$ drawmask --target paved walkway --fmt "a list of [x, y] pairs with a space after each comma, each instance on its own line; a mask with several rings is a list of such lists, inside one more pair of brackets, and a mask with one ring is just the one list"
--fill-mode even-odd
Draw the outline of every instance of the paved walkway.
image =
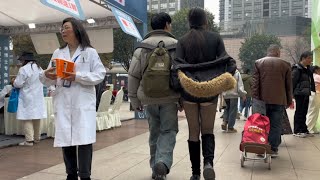
[[[237, 134], [230, 134], [221, 132], [220, 127], [221, 119], [217, 119], [215, 131], [216, 138], [215, 163], [214, 167], [217, 175], [217, 180], [275, 180], [318, 180], [320, 177], [320, 136], [312, 137], [303, 139], [287, 135], [283, 136], [283, 140], [279, 152], [279, 157], [273, 160], [271, 170], [267, 170], [267, 164], [260, 161], [246, 161], [244, 169], [240, 167], [240, 158], [239, 144], [241, 136], [240, 131], [243, 129], [244, 121], [238, 119], [236, 127], [239, 131]], [[98, 180], [107, 180], [111, 179], [116, 180], [147, 180], [151, 179], [151, 172], [148, 163], [149, 158], [148, 137], [148, 132], [147, 132], [126, 140], [96, 151], [94, 153], [92, 172], [92, 178]], [[174, 163], [171, 172], [168, 176], [167, 180], [188, 180], [191, 173], [187, 144], [188, 131], [186, 119], [179, 121], [179, 132], [177, 138], [177, 143], [174, 152]], [[61, 180], [65, 179], [65, 172], [63, 164], [59, 164], [49, 168], [21, 178], [21, 180], [44, 180]], [[292, 120], [293, 111], [289, 110], [289, 118]], [[216, 115], [219, 117], [220, 113]]]

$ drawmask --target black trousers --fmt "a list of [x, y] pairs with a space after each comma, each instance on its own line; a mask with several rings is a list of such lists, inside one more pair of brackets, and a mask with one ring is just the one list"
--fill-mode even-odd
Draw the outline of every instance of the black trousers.
[[295, 96], [296, 106], [296, 110], [294, 116], [294, 133], [308, 133], [308, 130], [306, 124], [306, 116], [308, 111], [309, 97], [310, 96]]
[[[75, 177], [79, 176], [81, 179], [85, 178], [89, 178], [91, 174], [92, 157], [93, 149], [92, 144], [87, 144], [89, 145], [83, 145], [66, 147], [62, 147], [64, 161], [66, 168], [66, 172], [68, 175], [68, 177]], [[78, 149], [78, 154], [77, 152]]]

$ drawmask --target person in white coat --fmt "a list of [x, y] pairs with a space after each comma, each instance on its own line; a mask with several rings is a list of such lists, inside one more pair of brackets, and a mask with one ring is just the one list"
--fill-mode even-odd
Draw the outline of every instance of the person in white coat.
[[66, 168], [67, 180], [77, 180], [79, 175], [81, 180], [90, 179], [92, 159], [92, 145], [96, 140], [96, 100], [95, 85], [99, 84], [104, 79], [106, 72], [105, 68], [102, 63], [96, 50], [90, 44], [89, 38], [81, 22], [73, 18], [67, 18], [63, 20], [61, 31], [63, 40], [66, 44], [53, 52], [52, 60], [57, 58], [75, 62], [74, 72], [71, 73], [65, 72], [66, 77], [62, 79], [57, 77], [55, 73], [56, 69], [51, 66], [53, 62], [50, 62], [48, 69], [43, 72], [40, 76], [41, 81], [48, 86], [55, 84], [56, 88], [52, 96], [53, 98], [55, 126], [55, 132], [54, 147], [62, 147], [64, 161]]
[[20, 88], [18, 104], [16, 119], [22, 121], [24, 127], [25, 141], [19, 144], [23, 146], [33, 146], [33, 143], [37, 143], [40, 142], [40, 120], [47, 117], [43, 92], [43, 86], [39, 79], [39, 74], [43, 71], [41, 67], [37, 64], [33, 56], [33, 53], [27, 52], [23, 52], [21, 56], [17, 59], [21, 61], [23, 66], [20, 68], [18, 73], [12, 85], [16, 88]]

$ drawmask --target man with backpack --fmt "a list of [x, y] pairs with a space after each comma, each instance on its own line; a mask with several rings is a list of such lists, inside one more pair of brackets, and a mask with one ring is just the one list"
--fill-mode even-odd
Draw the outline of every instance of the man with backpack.
[[160, 13], [153, 16], [151, 20], [151, 26], [153, 30], [146, 35], [135, 51], [130, 66], [128, 74], [128, 95], [131, 101], [134, 110], [143, 111], [143, 105], [146, 111], [148, 120], [150, 133], [149, 137], [150, 157], [150, 166], [152, 170], [152, 178], [158, 180], [166, 179], [166, 175], [169, 173], [173, 160], [173, 151], [176, 141], [176, 135], [178, 132], [178, 119], [177, 115], [178, 109], [178, 103], [180, 95], [174, 92], [169, 85], [171, 62], [173, 60], [175, 53], [175, 46], [177, 42], [174, 36], [170, 33], [171, 29], [171, 17], [166, 13]]
[[306, 116], [308, 111], [309, 97], [313, 91], [314, 94], [315, 92], [315, 85], [314, 81], [313, 74], [310, 69], [310, 64], [311, 66], [313, 56], [312, 52], [308, 51], [302, 53], [299, 63], [294, 65], [292, 69], [292, 74], [293, 92], [296, 103], [296, 110], [294, 116], [294, 136], [298, 137], [303, 138], [310, 136], [314, 136], [311, 133], [310, 135], [306, 125]]
[[266, 115], [270, 121], [270, 130], [268, 138], [269, 143], [273, 152], [273, 157], [278, 155], [278, 147], [281, 143], [282, 123], [283, 112], [292, 102], [292, 89], [291, 70], [290, 63], [285, 61], [280, 58], [280, 47], [277, 45], [270, 45], [267, 51], [267, 57], [260, 59], [255, 62], [255, 68], [252, 81], [252, 97], [259, 100], [263, 101], [265, 103], [266, 111]]

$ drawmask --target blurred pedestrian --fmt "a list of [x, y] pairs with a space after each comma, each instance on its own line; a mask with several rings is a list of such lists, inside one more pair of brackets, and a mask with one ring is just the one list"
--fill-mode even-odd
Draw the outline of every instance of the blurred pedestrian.
[[291, 72], [290, 63], [285, 61], [280, 58], [280, 49], [279, 45], [271, 44], [267, 50], [267, 56], [256, 61], [254, 67], [254, 72], [252, 82], [252, 97], [259, 100], [263, 101], [265, 104], [266, 115], [270, 121], [270, 130], [268, 138], [269, 144], [271, 145], [272, 155], [274, 157], [278, 156], [278, 148], [281, 143], [282, 124], [283, 114], [286, 107], [289, 107], [292, 101], [292, 87]]
[[13, 86], [16, 88], [20, 88], [18, 105], [16, 119], [21, 121], [23, 124], [25, 137], [25, 141], [18, 145], [25, 146], [33, 146], [33, 143], [39, 143], [41, 134], [40, 129], [40, 119], [47, 118], [44, 95], [43, 90], [43, 86], [39, 79], [39, 75], [43, 70], [37, 63], [32, 52], [23, 52], [21, 56], [17, 59], [22, 62], [22, 66], [19, 71], [14, 81]]
[[308, 110], [309, 98], [310, 95], [314, 95], [315, 91], [315, 85], [312, 71], [310, 70], [310, 66], [312, 62], [313, 58], [313, 54], [311, 51], [307, 51], [303, 53], [302, 53], [300, 57], [300, 62], [294, 65], [292, 71], [292, 75], [293, 91], [296, 107], [295, 113], [294, 116], [294, 136], [298, 137], [303, 138], [314, 135], [310, 134], [306, 124], [306, 118]]
[[315, 85], [316, 91], [317, 92], [313, 94], [309, 97], [310, 99], [310, 100], [308, 108], [307, 118], [306, 123], [308, 130], [311, 134], [315, 134], [319, 133], [320, 129], [317, 129], [316, 126], [318, 120], [320, 105], [320, 67], [318, 66], [314, 66], [310, 69], [312, 69]]
[[244, 109], [244, 116], [247, 120], [249, 114], [249, 110], [251, 105], [252, 93], [251, 87], [252, 85], [252, 76], [250, 72], [250, 69], [245, 69], [243, 74], [241, 74], [242, 82], [243, 80], [244, 90], [247, 92], [246, 97], [247, 98], [240, 98], [240, 107], [239, 112], [242, 114]]
[[237, 84], [235, 88], [231, 90], [224, 92], [223, 95], [224, 99], [226, 103], [226, 108], [224, 109], [223, 118], [223, 122], [221, 125], [222, 130], [226, 131], [229, 133], [236, 133], [237, 131], [234, 127], [236, 121], [238, 110], [238, 100], [239, 96], [244, 102], [247, 94], [244, 88], [241, 76], [239, 71], [237, 69], [233, 77], [236, 79]]

